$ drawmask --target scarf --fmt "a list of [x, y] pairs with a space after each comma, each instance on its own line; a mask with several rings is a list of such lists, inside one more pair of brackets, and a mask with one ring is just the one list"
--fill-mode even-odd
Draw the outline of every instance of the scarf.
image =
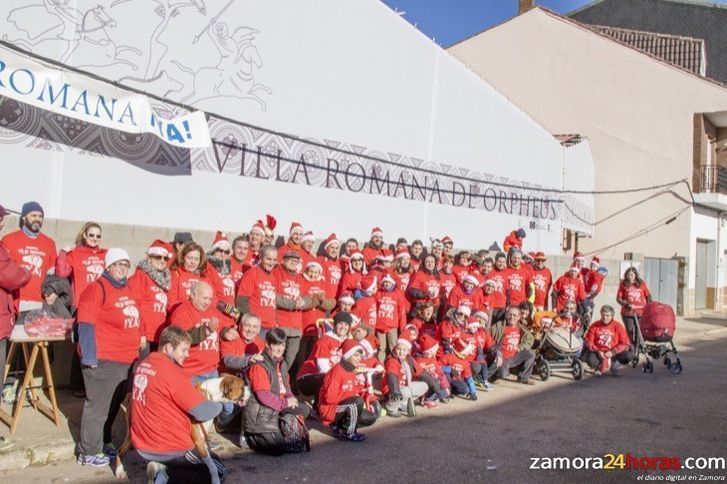
[[153, 267], [147, 259], [143, 259], [138, 264], [137, 269], [142, 271], [148, 275], [156, 285], [165, 291], [169, 291], [171, 287], [171, 273], [169, 269], [165, 267], [163, 270], [159, 270]]

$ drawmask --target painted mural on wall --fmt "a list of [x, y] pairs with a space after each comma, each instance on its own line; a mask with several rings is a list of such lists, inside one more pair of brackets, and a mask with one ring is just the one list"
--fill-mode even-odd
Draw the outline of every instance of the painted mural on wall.
[[[67, 0], [2, 1], [0, 16], [2, 39], [30, 52], [46, 55], [50, 52], [58, 52], [57, 60], [117, 80], [123, 84], [143, 90], [156, 92], [173, 100], [190, 104], [221, 98], [266, 110], [272, 90], [262, 79], [263, 60], [257, 47], [258, 30], [224, 14], [236, 0], [104, 0], [71, 2]], [[197, 30], [188, 30], [189, 23], [199, 26]]]

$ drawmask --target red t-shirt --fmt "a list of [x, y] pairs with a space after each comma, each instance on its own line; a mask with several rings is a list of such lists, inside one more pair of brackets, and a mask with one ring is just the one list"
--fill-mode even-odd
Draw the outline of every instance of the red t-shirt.
[[521, 338], [520, 328], [516, 326], [508, 326], [506, 325], [503, 331], [502, 339], [500, 344], [503, 361], [511, 358], [517, 354], [519, 350], [519, 346]]
[[397, 329], [402, 330], [406, 324], [406, 303], [404, 299], [398, 291], [386, 292], [381, 290], [374, 295], [377, 303], [377, 312], [375, 328], [376, 332], [387, 332], [392, 329]]
[[643, 283], [639, 286], [631, 285], [627, 286], [622, 282], [619, 287], [617, 294], [617, 299], [622, 299], [627, 301], [632, 307], [631, 311], [623, 306], [621, 311], [622, 315], [632, 315], [635, 313], [640, 316], [643, 312], [643, 309], [647, 302], [647, 297], [649, 297], [650, 293], [645, 283]]
[[513, 305], [517, 305], [521, 302], [527, 299], [529, 288], [531, 282], [531, 272], [525, 265], [521, 265], [519, 268], [509, 267], [505, 270], [506, 280], [506, 290], [509, 294], [509, 304]]
[[[316, 308], [303, 311], [302, 316], [302, 325], [303, 335], [310, 336], [317, 336], [318, 332], [316, 325], [317, 320], [325, 317], [325, 311]], [[324, 279], [317, 281], [309, 281], [303, 275], [302, 282], [302, 295], [306, 297], [312, 297], [317, 295], [326, 297], [331, 287]]]
[[398, 277], [398, 285], [397, 289], [403, 294], [404, 294], [411, 280], [412, 272], [411, 274], [411, 267], [410, 270], [405, 272], [395, 272]]
[[450, 353], [442, 356], [439, 361], [444, 366], [449, 366], [453, 371], [459, 373], [459, 378], [464, 379], [472, 376], [470, 364], [468, 360], [461, 358], [454, 353]]
[[236, 285], [231, 272], [223, 276], [214, 266], [210, 266], [209, 272], [216, 298], [229, 304], [235, 305]]
[[220, 346], [220, 356], [219, 371], [225, 373], [233, 374], [243, 379], [245, 375], [237, 370], [228, 369], [224, 364], [224, 357], [230, 355], [238, 357], [257, 354], [261, 353], [265, 346], [264, 340], [259, 336], [255, 336], [252, 342], [246, 342], [241, 335], [238, 339], [231, 341], [221, 339]]
[[377, 317], [378, 309], [375, 297], [365, 296], [356, 301], [351, 311], [351, 314], [357, 317], [361, 320], [361, 323], [371, 328], [376, 328], [377, 324]]
[[259, 266], [254, 266], [247, 271], [243, 276], [240, 282], [237, 295], [249, 298], [249, 310], [261, 319], [262, 329], [270, 329], [276, 326], [276, 281], [272, 272], [268, 273]]
[[446, 301], [451, 294], [452, 290], [456, 288], [458, 284], [457, 277], [454, 273], [447, 274], [440, 271], [439, 278], [441, 289], [441, 297]]
[[[286, 269], [279, 264], [272, 272], [275, 279], [275, 286], [276, 294], [288, 299], [297, 300], [301, 299], [302, 295], [302, 287], [303, 279], [301, 275], [297, 273], [292, 274]], [[276, 315], [278, 326], [302, 330], [302, 310], [289, 310], [278, 308]]]
[[341, 349], [342, 342], [333, 332], [328, 332], [315, 342], [311, 354], [306, 361], [302, 364], [297, 376], [298, 380], [303, 376], [321, 373], [317, 363], [318, 358], [328, 360], [331, 367], [340, 362], [341, 356]]
[[322, 266], [323, 270], [323, 275], [326, 279], [329, 284], [336, 289], [336, 293], [338, 293], [338, 290], [341, 280], [343, 274], [338, 260], [332, 260], [324, 256], [318, 257], [318, 263]]
[[141, 334], [146, 337], [148, 341], [156, 342], [167, 318], [167, 307], [168, 299], [167, 292], [155, 283], [148, 274], [141, 269], [137, 268], [136, 272], [128, 279], [128, 284], [134, 293], [141, 316]]
[[194, 446], [191, 436], [191, 419], [189, 412], [206, 400], [192, 385], [189, 378], [177, 364], [166, 353], [154, 352], [139, 364], [134, 375], [131, 405], [131, 423], [130, 427], [132, 444], [138, 450], [151, 453], [164, 453], [191, 450]]
[[[253, 364], [248, 371], [248, 378], [250, 385], [251, 392], [254, 393], [260, 391], [272, 391], [272, 385], [266, 370], [261, 364]], [[278, 396], [284, 398], [287, 393], [284, 377], [281, 371], [282, 360], [275, 365], [276, 373], [278, 380], [279, 393]]]
[[589, 270], [584, 277], [584, 288], [587, 293], [592, 293], [594, 297], [600, 293], [603, 287], [603, 283], [605, 278], [604, 274], [596, 270]]
[[448, 308], [457, 308], [461, 306], [465, 306], [469, 308], [473, 314], [475, 312], [483, 309], [483, 291], [479, 288], [474, 288], [470, 294], [468, 294], [463, 290], [462, 286], [457, 286], [451, 292], [447, 301]]
[[552, 273], [549, 268], [545, 267], [542, 269], [531, 268], [532, 281], [534, 285], [535, 291], [534, 306], [539, 307], [548, 308], [548, 293], [552, 285]]
[[189, 300], [193, 286], [202, 280], [214, 288], [214, 283], [209, 275], [209, 272], [203, 275], [188, 272], [182, 267], [171, 272], [171, 286], [168, 295], [168, 307], [169, 311], [173, 311], [176, 306]]
[[507, 304], [506, 292], [507, 286], [507, 269], [499, 270], [495, 268], [487, 275], [486, 280], [490, 279], [495, 282], [495, 288], [493, 292], [490, 296], [490, 303], [493, 309], [505, 308]]
[[[35, 238], [28, 237], [21, 229], [3, 236], [2, 242], [13, 260], [22, 267], [29, 271], [31, 275], [30, 281], [19, 290], [19, 300], [24, 301], [39, 302], [43, 301], [41, 286], [49, 270], [55, 267], [57, 253], [55, 244], [52, 239], [41, 233]], [[18, 298], [16, 297], [16, 307], [18, 302]]]
[[423, 299], [413, 299], [411, 304], [415, 304], [419, 302], [432, 302], [437, 308], [440, 303], [441, 284], [438, 277], [438, 276], [420, 270], [413, 274], [409, 287], [417, 289], [423, 292], [425, 296]]
[[86, 289], [81, 296], [77, 314], [78, 323], [94, 324], [95, 328], [97, 359], [125, 363], [132, 363], [138, 356], [141, 339], [140, 320], [140, 313], [132, 290], [128, 285], [122, 288], [116, 288], [112, 284], [102, 277]]
[[201, 311], [194, 306], [190, 300], [179, 305], [172, 313], [170, 317], [170, 324], [175, 325], [186, 331], [210, 323], [211, 319], [216, 317], [220, 322], [215, 331], [210, 332], [206, 339], [202, 341], [197, 345], [191, 347], [188, 358], [184, 360], [183, 369], [188, 376], [196, 376], [216, 370], [220, 359], [219, 338], [219, 332], [224, 326], [224, 319], [216, 307], [216, 300], [204, 311]]
[[[346, 272], [343, 276], [341, 280], [340, 289], [340, 293], [349, 292], [352, 294], [354, 293], [356, 289], [360, 289], [360, 282], [363, 276], [362, 272]], [[337, 295], [340, 296], [340, 294]]]
[[61, 251], [58, 255], [55, 265], [55, 274], [60, 277], [70, 278], [73, 288], [74, 304], [77, 308], [80, 299], [80, 295], [89, 285], [100, 277], [105, 268], [105, 257], [107, 250], [99, 248], [92, 248], [82, 245], [78, 245], [69, 252]]
[[573, 300], [580, 303], [586, 297], [582, 280], [578, 277], [571, 277], [567, 274], [558, 278], [552, 289], [558, 293], [556, 304], [556, 311], [560, 313], [563, 309], [565, 304], [568, 300]]
[[591, 351], [607, 351], [611, 350], [618, 354], [630, 347], [630, 340], [623, 324], [615, 320], [607, 325], [599, 320], [590, 325], [585, 336], [585, 346]]
[[335, 419], [337, 405], [342, 401], [348, 398], [358, 395], [359, 387], [356, 383], [356, 375], [353, 371], [348, 371], [340, 364], [336, 364], [325, 376], [317, 399], [318, 411], [321, 421], [325, 425], [330, 425]]
[[247, 268], [244, 265], [244, 261], [237, 261], [234, 257], [230, 257], [230, 274], [236, 287], [236, 289], [244, 273]]
[[[381, 390], [383, 395], [387, 395], [389, 393], [388, 382], [388, 374], [394, 374], [400, 386], [407, 386], [413, 381], [415, 376], [421, 373], [421, 369], [414, 360], [407, 359], [403, 362], [393, 356], [389, 356], [384, 363], [385, 374], [381, 383]], [[411, 380], [407, 382], [405, 365], [409, 366]], [[411, 361], [414, 361], [414, 367], [411, 366]]]

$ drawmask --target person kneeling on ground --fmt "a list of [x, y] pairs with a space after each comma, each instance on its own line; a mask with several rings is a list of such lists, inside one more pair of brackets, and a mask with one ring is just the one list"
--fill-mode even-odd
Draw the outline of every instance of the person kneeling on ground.
[[281, 429], [281, 421], [284, 414], [294, 414], [305, 419], [311, 408], [305, 404], [300, 402], [294, 397], [290, 388], [287, 366], [283, 359], [286, 340], [285, 332], [279, 328], [274, 328], [267, 333], [265, 340], [265, 349], [262, 353], [263, 360], [253, 364], [248, 372], [251, 395], [243, 410], [243, 426], [245, 439], [250, 448], [259, 452], [275, 456], [283, 455], [289, 451], [288, 443]]
[[600, 312], [601, 319], [591, 324], [586, 332], [584, 345], [585, 349], [581, 358], [586, 363], [595, 370], [596, 376], [601, 374], [609, 369], [614, 376], [619, 376], [618, 372], [621, 366], [632, 361], [633, 354], [630, 348], [630, 341], [626, 330], [623, 324], [614, 319], [614, 308], [609, 305], [603, 305]]
[[[349, 338], [343, 344], [341, 362], [337, 364], [325, 375], [317, 402], [319, 415], [322, 423], [330, 427], [334, 437], [344, 440], [359, 441], [365, 440], [366, 436], [358, 431], [358, 428], [372, 425], [378, 416], [366, 409], [363, 398], [359, 394], [360, 389], [356, 383], [357, 370], [366, 351], [360, 342]], [[361, 371], [368, 371], [364, 366]]]
[[[182, 368], [182, 364], [189, 354], [191, 339], [189, 334], [177, 326], [168, 326], [160, 333], [158, 351], [152, 353], [139, 364], [135, 370], [131, 404], [131, 441], [140, 456], [148, 462], [147, 473], [156, 482], [211, 482], [209, 468], [195, 449], [192, 437], [192, 424], [190, 417], [199, 422], [210, 420], [221, 412], [223, 404], [206, 400], [194, 387]], [[225, 468], [218, 456], [209, 452], [221, 481], [225, 473]]]
[[530, 378], [534, 366], [535, 354], [532, 348], [534, 337], [526, 327], [520, 323], [520, 309], [515, 306], [509, 306], [505, 314], [505, 321], [499, 321], [492, 326], [491, 333], [501, 351], [502, 361], [493, 378], [505, 378], [511, 371], [518, 372], [518, 382], [525, 384], [533, 385], [535, 383]]
[[430, 389], [425, 381], [414, 381], [414, 377], [419, 377], [423, 372], [410, 355], [412, 344], [408, 339], [399, 338], [394, 346], [392, 354], [386, 360], [384, 366], [386, 372], [382, 384], [382, 394], [389, 397], [385, 407], [388, 415], [392, 417], [399, 417], [402, 411], [406, 411], [409, 417], [417, 416], [414, 404], [415, 400], [424, 395]]

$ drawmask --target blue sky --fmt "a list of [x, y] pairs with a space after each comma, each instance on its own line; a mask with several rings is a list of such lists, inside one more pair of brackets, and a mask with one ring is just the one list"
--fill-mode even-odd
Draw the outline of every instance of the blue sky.
[[[497, 24], [517, 15], [518, 0], [381, 0], [393, 9], [406, 12], [404, 17], [430, 38], [434, 37], [436, 42], [443, 47], [447, 47], [490, 26]], [[593, 0], [535, 0], [537, 4], [559, 13], [565, 14], [592, 1]], [[715, 3], [727, 3], [727, 0], [711, 0]]]

